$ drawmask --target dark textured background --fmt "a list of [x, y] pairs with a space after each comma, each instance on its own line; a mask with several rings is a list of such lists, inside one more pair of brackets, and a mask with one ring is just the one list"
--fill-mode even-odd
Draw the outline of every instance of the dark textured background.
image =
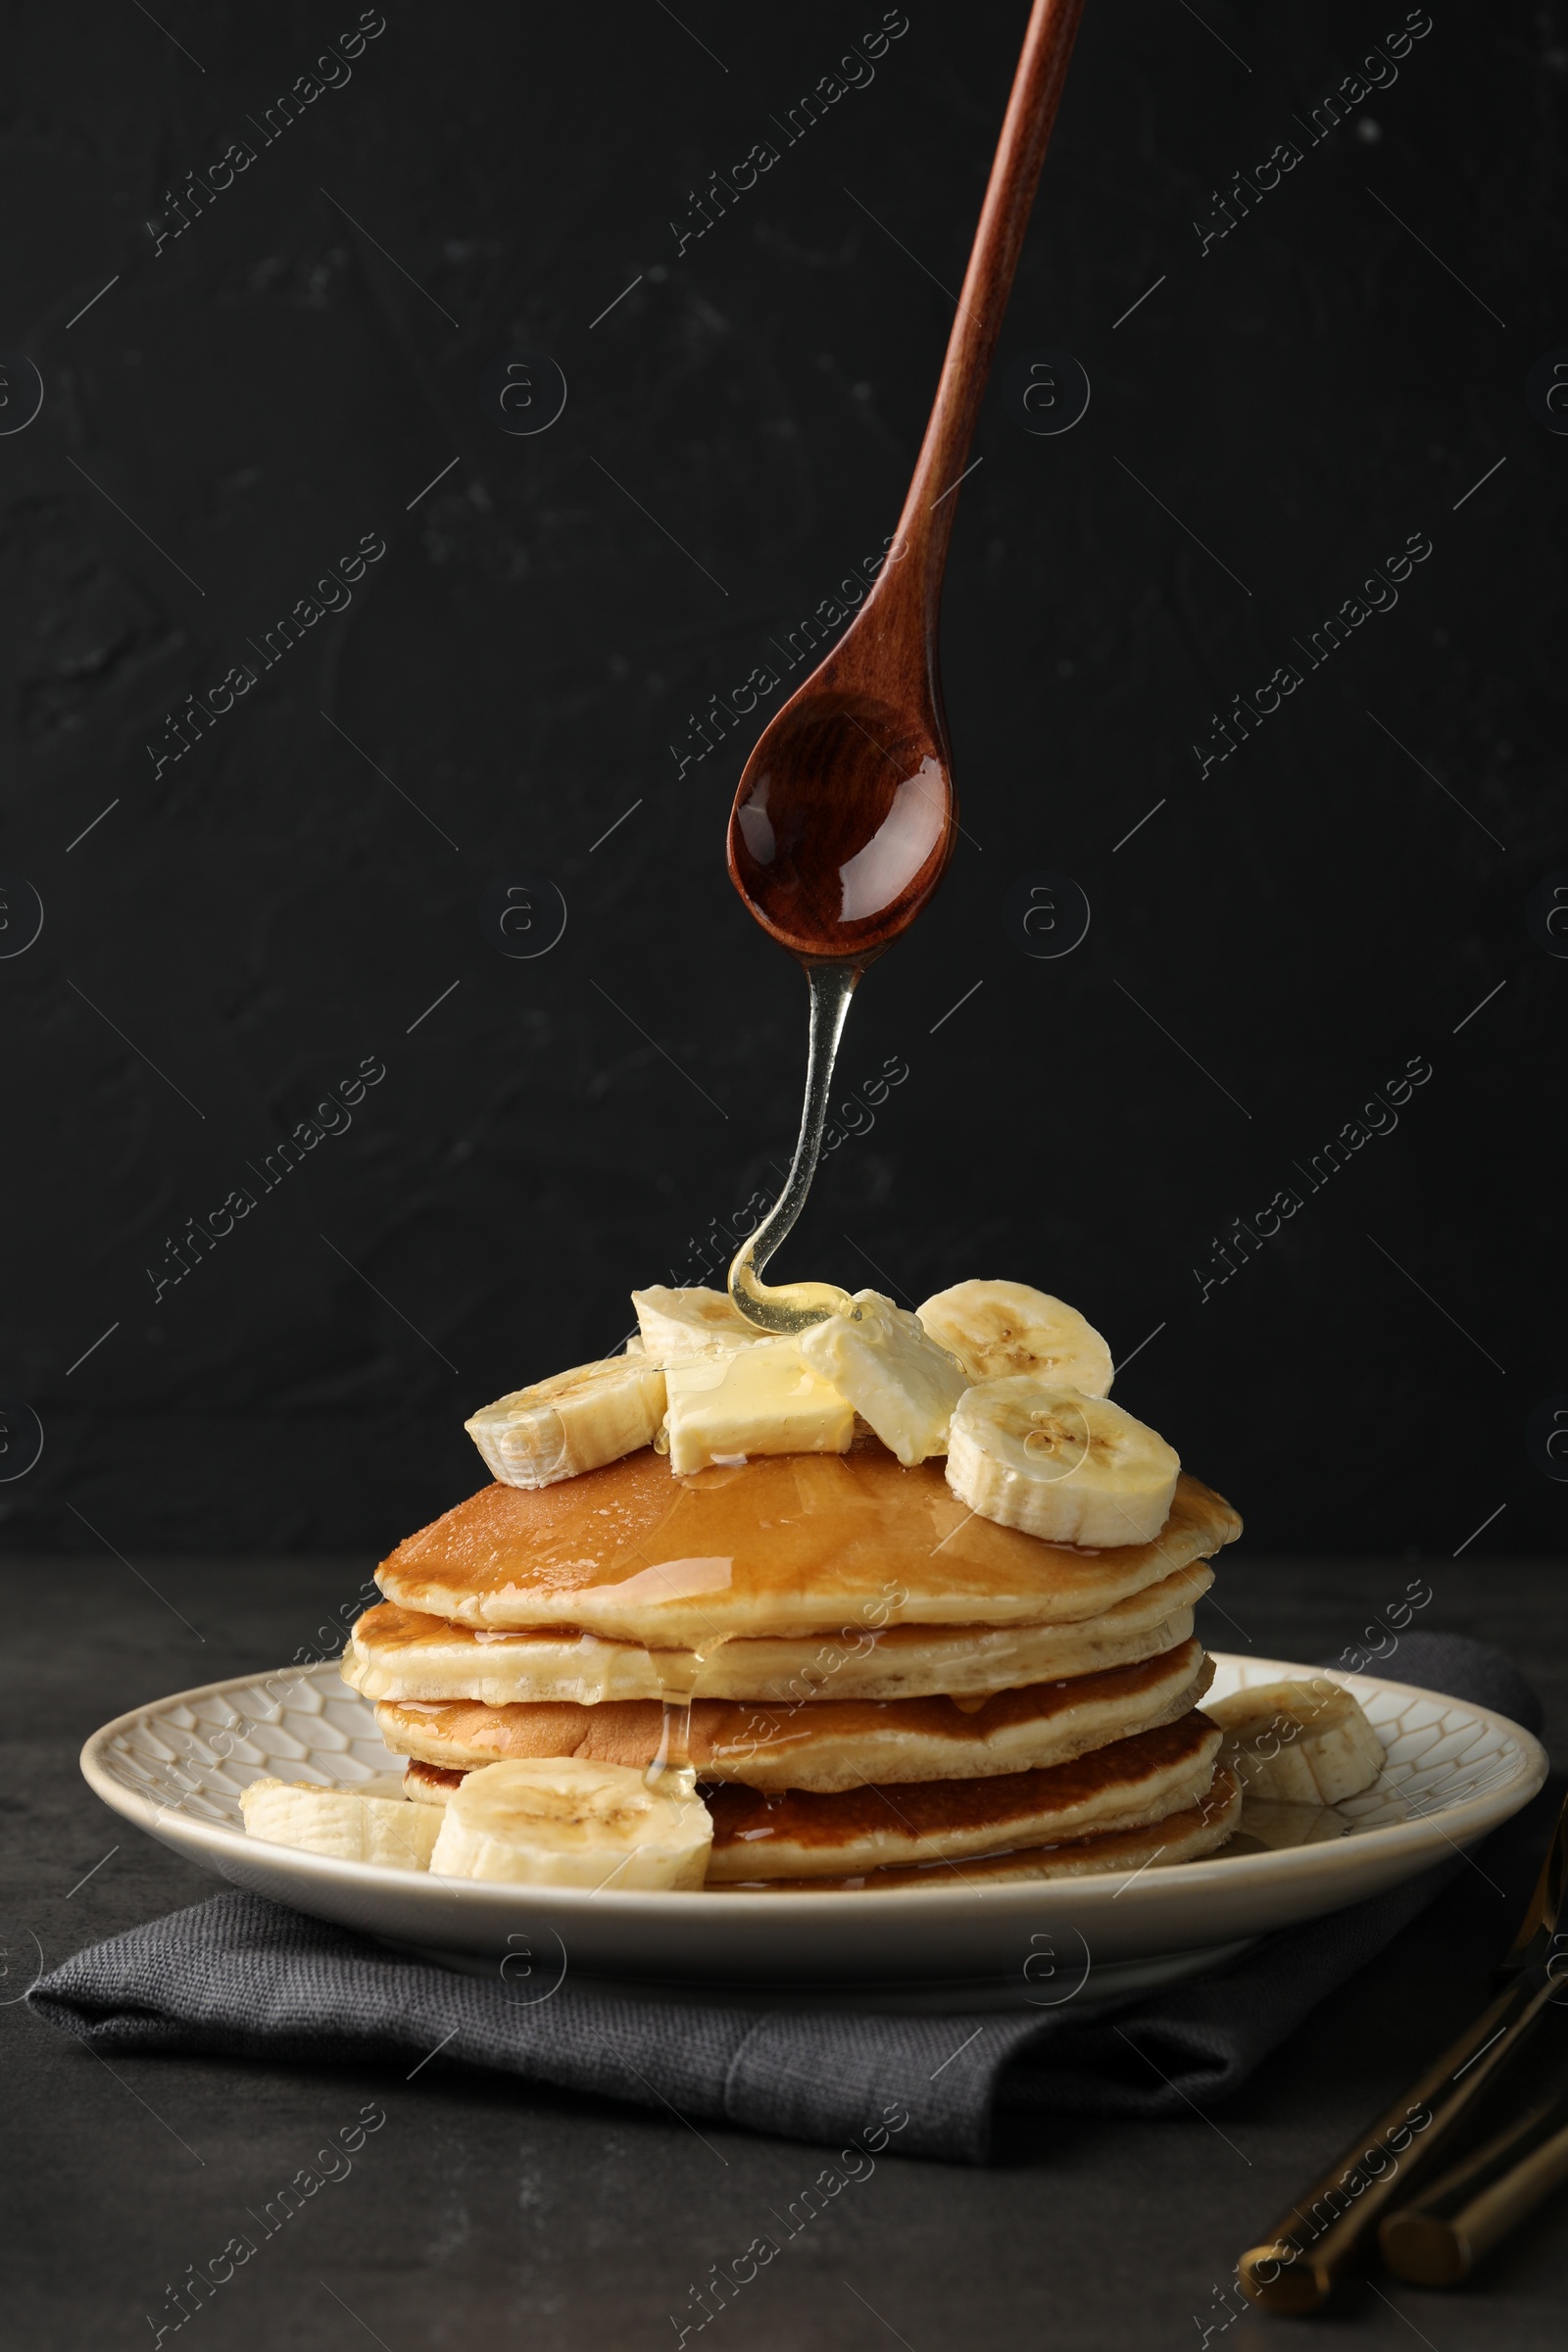
[[[667, 223], [882, 16], [879, 7], [397, 8], [352, 72], [156, 257], [146, 221], [356, 19], [354, 7], [194, 8], [19, 7], [12, 15], [3, 155], [13, 252], [0, 343], [42, 370], [42, 415], [0, 446], [7, 760], [0, 864], [42, 894], [43, 934], [0, 970], [8, 1146], [2, 1390], [42, 1416], [43, 1459], [0, 1494], [22, 1548], [379, 1549], [479, 1481], [461, 1418], [495, 1393], [615, 1346], [633, 1284], [699, 1274], [701, 1236], [783, 1164], [797, 1115], [805, 990], [725, 880], [722, 826], [749, 732], [677, 777], [668, 745], [891, 532], [928, 405], [1010, 74], [1024, 10], [920, 5], [876, 71], [683, 257]], [[841, 1064], [847, 1090], [898, 1054], [910, 1077], [833, 1160], [781, 1268], [926, 1292], [970, 1273], [1021, 1276], [1080, 1303], [1123, 1356], [1162, 1324], [1117, 1391], [1243, 1506], [1256, 1550], [1451, 1553], [1499, 1505], [1478, 1550], [1553, 1548], [1565, 1499], [1527, 1457], [1526, 1417], [1561, 1389], [1561, 963], [1530, 941], [1525, 899], [1567, 856], [1557, 717], [1567, 446], [1530, 416], [1525, 371], [1562, 340], [1564, 11], [1436, 7], [1433, 28], [1378, 91], [1201, 260], [1212, 190], [1267, 155], [1404, 9], [1090, 4], [1001, 353], [1075, 352], [1094, 400], [1066, 437], [1026, 436], [992, 389], [953, 541], [943, 644], [965, 838], [934, 908], [862, 989]], [[1414, 531], [1435, 553], [1238, 756], [1200, 779], [1192, 744]], [[1434, 1071], [1401, 1117], [1206, 1303], [1193, 1270], [1412, 1055]], [[387, 1067], [355, 1115], [155, 1308], [147, 1267], [367, 1055]], [[155, 781], [146, 744], [368, 532], [388, 554], [204, 741]], [[1088, 939], [1063, 961], [1025, 957], [1002, 922], [1008, 886], [1042, 867], [1076, 876], [1094, 907]], [[480, 371], [514, 345], [553, 353], [571, 389], [552, 431], [512, 439], [480, 408]], [[518, 871], [555, 881], [570, 919], [548, 956], [509, 961], [478, 931], [485, 885]]]

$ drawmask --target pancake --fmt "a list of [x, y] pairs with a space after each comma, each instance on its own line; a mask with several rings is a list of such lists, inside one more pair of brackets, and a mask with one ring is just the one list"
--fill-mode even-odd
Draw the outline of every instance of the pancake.
[[444, 1769], [412, 1758], [405, 1768], [403, 1783], [405, 1794], [414, 1801], [444, 1805], [466, 1776], [465, 1771]]
[[[1242, 1813], [1242, 1788], [1226, 1767], [1217, 1767], [1208, 1792], [1194, 1805], [1142, 1828], [1104, 1832], [1055, 1844], [964, 1861], [962, 1886], [1110, 1873], [1135, 1873], [1152, 1864], [1162, 1866], [1193, 1860], [1216, 1849], [1233, 1835]], [[719, 1891], [816, 1892], [832, 1890], [900, 1890], [956, 1884], [950, 1864], [938, 1861], [911, 1868], [883, 1868], [855, 1876], [729, 1883]]]
[[539, 1491], [491, 1485], [402, 1544], [376, 1573], [383, 1595], [406, 1609], [489, 1629], [570, 1628], [658, 1647], [702, 1650], [730, 1638], [833, 1633], [849, 1626], [1065, 1624], [1093, 1618], [1235, 1538], [1241, 1522], [1229, 1505], [1190, 1477], [1180, 1479], [1166, 1527], [1152, 1543], [1090, 1550], [1044, 1542], [975, 1515], [950, 1491], [938, 1461], [906, 1468], [869, 1438], [842, 1455], [779, 1455], [677, 1478], [652, 1447]]
[[[868, 1787], [839, 1792], [755, 1791], [738, 1784], [708, 1788], [705, 1793], [716, 1827], [707, 1885], [848, 1877], [943, 1861], [959, 1864], [966, 1879], [970, 1857], [1012, 1853], [1110, 1830], [1137, 1828], [1197, 1806], [1210, 1790], [1221, 1735], [1196, 1708], [1168, 1724], [1126, 1738], [1053, 1767], [1000, 1776]], [[416, 1800], [443, 1804], [461, 1783], [463, 1772], [414, 1759], [405, 1770], [405, 1788]]]
[[1175, 1722], [1121, 1740], [1054, 1767], [1002, 1777], [867, 1788], [834, 1794], [756, 1792], [733, 1785], [714, 1789], [708, 1799], [716, 1826], [707, 1884], [861, 1875], [869, 1870], [1013, 1852], [1109, 1829], [1135, 1828], [1191, 1808], [1209, 1791], [1220, 1742], [1219, 1729], [1195, 1709]]
[[[1058, 1626], [845, 1628], [832, 1637], [741, 1638], [716, 1648], [698, 1668], [693, 1690], [698, 1698], [773, 1701], [916, 1698], [940, 1694], [968, 1697], [1136, 1662], [1171, 1649], [1191, 1638], [1194, 1604], [1213, 1581], [1207, 1562], [1196, 1561], [1091, 1619]], [[354, 1628], [340, 1667], [344, 1681], [369, 1700], [436, 1701], [468, 1698], [497, 1707], [527, 1700], [594, 1704], [659, 1698], [663, 1689], [656, 1657], [641, 1645], [561, 1628], [513, 1633], [464, 1626], [382, 1602], [363, 1614]]]
[[[688, 1752], [701, 1780], [776, 1790], [843, 1791], [872, 1786], [1013, 1775], [1057, 1764], [1189, 1713], [1207, 1690], [1213, 1668], [1195, 1639], [1160, 1656], [1135, 1665], [1000, 1693], [966, 1708], [944, 1696], [889, 1701], [840, 1700], [808, 1702], [771, 1710], [745, 1703], [699, 1699], [692, 1705]], [[664, 1710], [657, 1702], [482, 1704], [383, 1701], [375, 1707], [378, 1726], [388, 1749], [448, 1770], [472, 1770], [510, 1757], [562, 1756], [647, 1769], [660, 1751]]]

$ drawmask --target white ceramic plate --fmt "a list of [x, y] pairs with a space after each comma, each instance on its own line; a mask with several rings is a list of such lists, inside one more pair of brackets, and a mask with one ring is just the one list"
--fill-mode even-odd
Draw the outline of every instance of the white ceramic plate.
[[[330, 1859], [250, 1838], [243, 1832], [238, 1791], [259, 1775], [351, 1786], [402, 1766], [382, 1745], [372, 1712], [328, 1663], [210, 1685], [127, 1713], [93, 1735], [81, 1752], [84, 1777], [113, 1809], [225, 1880], [305, 1911], [477, 1972], [497, 1971], [516, 2001], [547, 1999], [564, 1980], [696, 1992], [717, 1985], [727, 2000], [840, 1997], [850, 2005], [954, 2008], [1102, 1997], [1213, 1963], [1261, 1934], [1365, 1899], [1471, 1844], [1530, 1800], [1548, 1770], [1542, 1745], [1516, 1723], [1471, 1704], [1368, 1675], [1336, 1676], [1359, 1699], [1389, 1750], [1374, 1788], [1335, 1809], [1320, 1840], [1278, 1850], [1223, 1852], [1197, 1862], [1062, 1882], [963, 1886], [942, 1872], [928, 1887], [891, 1891], [630, 1893], [486, 1885]], [[1216, 1652], [1214, 1693], [1318, 1670]]]

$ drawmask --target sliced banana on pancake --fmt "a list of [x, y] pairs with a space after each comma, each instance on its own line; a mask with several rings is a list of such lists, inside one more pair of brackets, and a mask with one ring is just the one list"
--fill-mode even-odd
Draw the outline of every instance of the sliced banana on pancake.
[[497, 1762], [467, 1775], [439, 1815], [427, 1807], [411, 1808], [440, 1824], [430, 1861], [431, 1873], [451, 1878], [624, 1890], [661, 1890], [697, 1887], [704, 1882], [712, 1836], [712, 1820], [701, 1799], [661, 1794], [649, 1788], [640, 1770], [557, 1757]]
[[946, 1476], [955, 1494], [983, 1517], [1041, 1539], [1095, 1548], [1150, 1544], [1159, 1534], [1169, 1513], [1180, 1470], [1179, 1457], [1161, 1437], [1106, 1398], [1023, 1376], [983, 1381], [967, 1391], [952, 1417]]
[[1240, 1690], [1204, 1708], [1225, 1734], [1224, 1759], [1242, 1783], [1249, 1798], [1274, 1803], [1332, 1805], [1372, 1786], [1386, 1763], [1384, 1744], [1351, 1692], [1324, 1676], [1307, 1681], [1281, 1681]]
[[304, 1783], [285, 1783], [271, 1776], [253, 1781], [239, 1794], [246, 1832], [252, 1837], [343, 1860], [410, 1870], [425, 1870], [436, 1838], [436, 1827], [427, 1808], [410, 1803], [405, 1796], [368, 1796], [355, 1789]]
[[847, 1312], [834, 1313], [800, 1336], [803, 1359], [848, 1399], [882, 1443], [907, 1467], [946, 1451], [952, 1412], [971, 1378], [959, 1360], [928, 1336], [916, 1315], [898, 1308], [891, 1299], [869, 1289], [856, 1294]]
[[666, 1407], [663, 1368], [649, 1357], [623, 1355], [583, 1365], [506, 1396], [480, 1410], [465, 1424], [496, 1480], [513, 1487], [536, 1490], [607, 1464], [651, 1444]]
[[656, 1286], [630, 1294], [637, 1312], [643, 1348], [651, 1359], [666, 1362], [704, 1353], [716, 1344], [729, 1348], [747, 1347], [767, 1337], [746, 1321], [725, 1293], [703, 1287], [677, 1288]]
[[1079, 1312], [1059, 1299], [1018, 1282], [968, 1280], [933, 1296], [918, 1307], [918, 1319], [929, 1337], [962, 1363], [972, 1383], [1027, 1375], [1099, 1397], [1109, 1394], [1113, 1362], [1107, 1343]]

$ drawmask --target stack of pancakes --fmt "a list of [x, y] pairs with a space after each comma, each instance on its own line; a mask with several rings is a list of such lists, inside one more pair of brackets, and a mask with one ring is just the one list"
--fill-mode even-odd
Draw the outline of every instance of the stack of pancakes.
[[1185, 1474], [1155, 1541], [1093, 1551], [1041, 1540], [975, 1515], [950, 1491], [939, 1459], [905, 1468], [874, 1438], [858, 1436], [849, 1453], [765, 1456], [678, 1478], [651, 1447], [539, 1491], [493, 1484], [402, 1544], [376, 1573], [385, 1599], [357, 1622], [341, 1671], [374, 1706], [385, 1745], [405, 1757], [409, 1794], [442, 1804], [467, 1772], [510, 1758], [569, 1756], [646, 1768], [662, 1753], [671, 1692], [691, 1693], [689, 1755], [715, 1825], [708, 1886], [856, 1887], [1053, 1877], [1185, 1859], [1216, 1847], [1236, 1826], [1241, 1790], [1216, 1760], [1222, 1735], [1198, 1709], [1213, 1670], [1193, 1633], [1193, 1606], [1212, 1581], [1207, 1556], [1241, 1532], [1231, 1506]]

